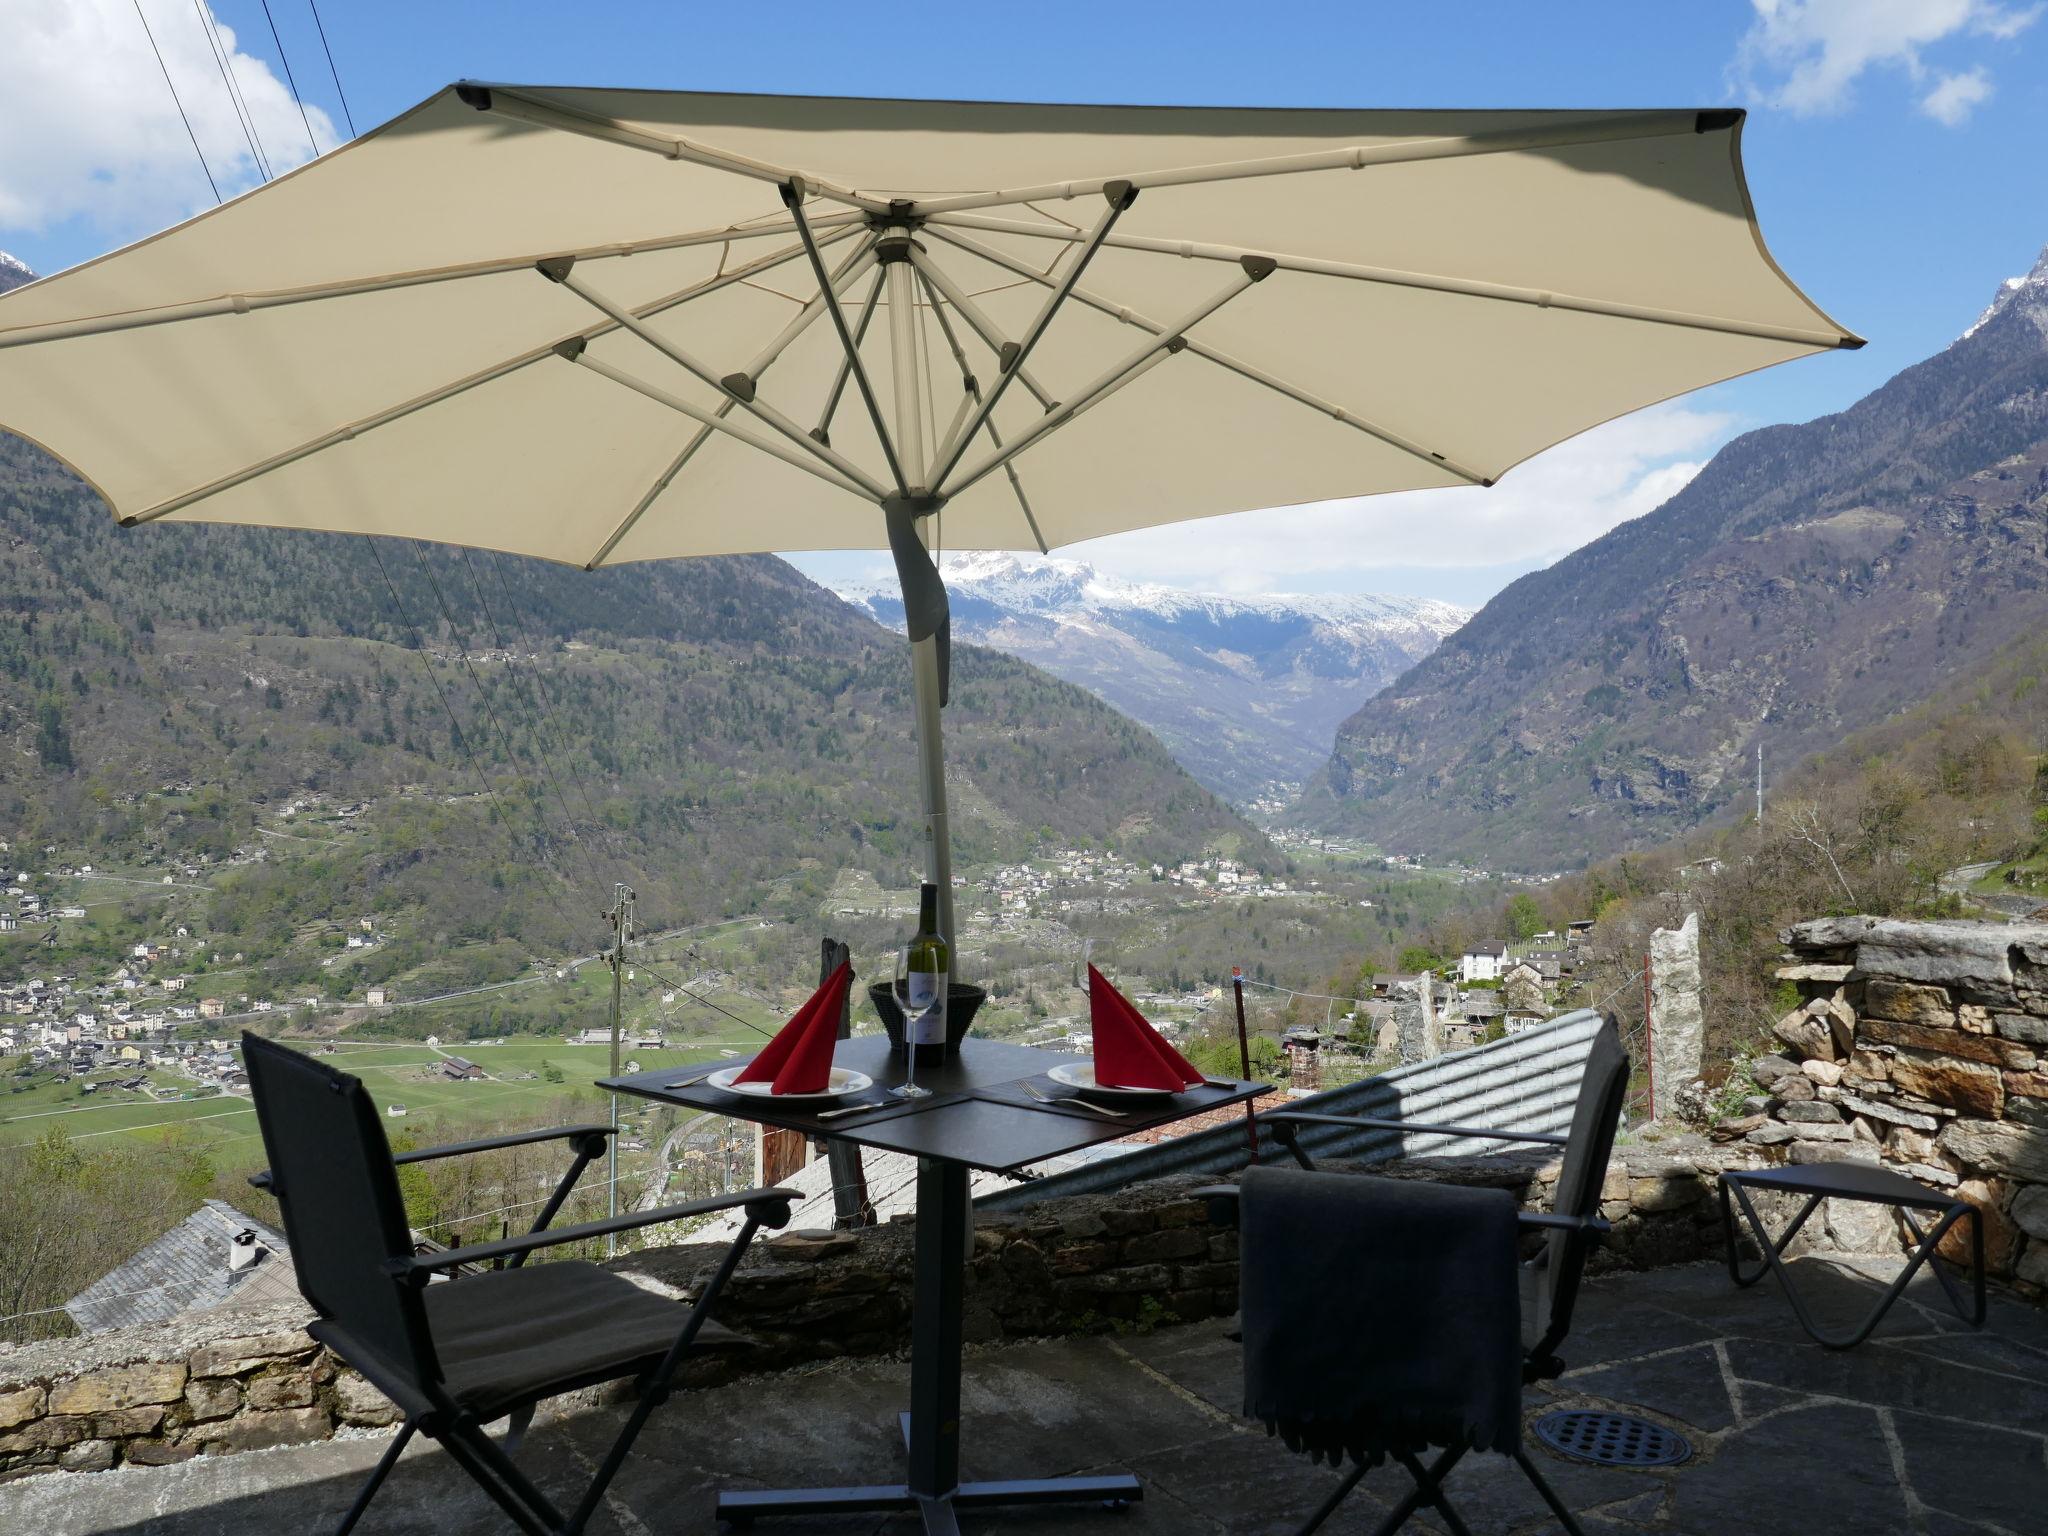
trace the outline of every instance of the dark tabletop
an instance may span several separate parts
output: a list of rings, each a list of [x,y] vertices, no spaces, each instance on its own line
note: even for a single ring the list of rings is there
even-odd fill
[[[1873,1201],[1942,1211],[1958,1201],[1956,1195],[1933,1190],[1880,1165],[1842,1161],[1751,1169],[1728,1170],[1720,1176],[1730,1183],[1797,1193]]]
[[[885,1150],[963,1163],[974,1168],[1006,1173],[1055,1156],[1250,1099],[1270,1090],[1264,1084],[1232,1081],[1116,1108],[1130,1111],[1115,1118],[1033,1101],[1015,1086],[1027,1078],[1055,1097],[1067,1092],[1043,1079],[1049,1068],[1076,1060],[1075,1056],[969,1037],[955,1056],[941,1065],[917,1067],[916,1082],[933,1090],[931,1098],[894,1102],[861,1114],[821,1118],[819,1111],[887,1099],[884,1089],[904,1081],[905,1061],[891,1056],[885,1036],[869,1036],[839,1042],[834,1064],[869,1074],[878,1086],[855,1098],[803,1106],[732,1094],[701,1084],[674,1086],[707,1070],[737,1064],[742,1058],[679,1065],[598,1082],[603,1088]]]

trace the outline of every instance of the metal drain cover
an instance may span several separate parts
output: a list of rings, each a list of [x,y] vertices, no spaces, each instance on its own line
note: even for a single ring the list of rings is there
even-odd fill
[[[1609,1466],[1648,1467],[1675,1465],[1689,1460],[1694,1451],[1686,1438],[1659,1424],[1634,1416],[1586,1410],[1560,1410],[1542,1416],[1534,1425],[1535,1434],[1545,1444],[1573,1459]]]

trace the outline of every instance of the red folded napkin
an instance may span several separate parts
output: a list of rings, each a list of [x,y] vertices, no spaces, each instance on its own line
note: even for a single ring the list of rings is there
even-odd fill
[[[1154,1089],[1173,1092],[1202,1083],[1204,1075],[1176,1051],[1092,964],[1088,968],[1095,1080],[1105,1086]]]
[[[822,1092],[828,1087],[840,1016],[853,974],[850,961],[844,961],[736,1078],[736,1082],[771,1081],[773,1094]]]

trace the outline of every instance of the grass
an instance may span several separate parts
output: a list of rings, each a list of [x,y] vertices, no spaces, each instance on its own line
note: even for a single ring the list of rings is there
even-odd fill
[[[485,1129],[517,1116],[523,1099],[536,1106],[570,1101],[575,1116],[605,1119],[608,1097],[592,1085],[609,1070],[609,1046],[571,1046],[559,1040],[516,1039],[501,1046],[461,1042],[442,1051],[411,1042],[339,1043],[331,1063],[361,1077],[380,1111],[396,1101],[407,1106],[407,1116],[386,1121],[396,1129],[416,1120],[434,1120],[452,1128]],[[184,1130],[222,1148],[255,1140],[256,1128],[248,1099],[228,1094],[167,1104],[128,1094],[117,1104],[77,1096],[74,1084],[43,1084],[24,1093],[0,1096],[0,1144],[33,1141],[54,1127],[75,1140],[118,1136],[147,1142]],[[743,1039],[692,1039],[658,1052],[628,1052],[646,1068],[754,1048],[760,1038],[749,1034]],[[455,1081],[438,1075],[445,1054],[461,1054],[491,1075],[483,1081]],[[152,1074],[166,1086],[196,1087],[173,1073]],[[543,1074],[543,1062],[561,1070],[563,1082],[548,1082]],[[636,1102],[622,1101],[622,1114],[636,1114]]]

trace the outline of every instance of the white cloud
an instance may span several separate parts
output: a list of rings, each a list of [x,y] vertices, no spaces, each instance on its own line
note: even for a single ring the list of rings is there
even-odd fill
[[[38,231],[80,216],[120,237],[176,221],[214,203],[191,141],[195,136],[225,197],[258,181],[258,168],[200,12],[187,0],[140,0],[164,63],[160,69],[132,0],[0,0],[0,99],[6,110],[6,153],[0,156],[0,228]],[[220,41],[270,169],[277,174],[312,157],[306,126],[284,82],[264,60],[240,51],[232,28],[216,21]],[[327,114],[309,106],[312,132],[323,152],[339,139]],[[191,122],[190,138],[163,75],[166,69]]]
[[[1972,111],[1992,94],[1993,88],[1986,70],[1980,66],[1964,72],[1940,76],[1934,87],[1923,96],[1919,104],[1923,112],[1948,126],[1958,126],[1966,120]]]
[[[1902,70],[1917,86],[1931,72],[1922,55],[1932,46],[1967,39],[2009,41],[2034,23],[2044,7],[2003,5],[1993,0],[1751,0],[1757,17],[1740,43],[1731,74],[1744,90],[1757,93],[1771,104],[1808,116],[1846,111],[1856,83],[1868,70],[1881,67]],[[1922,112],[1954,127],[1993,91],[1988,71],[1982,65],[1944,72],[1918,100]]]
[[[1196,589],[1249,592],[1348,587],[1372,590],[1373,572],[1387,567],[1484,568],[1547,563],[1661,504],[1688,482],[1736,424],[1729,414],[1665,404],[1604,425],[1541,454],[1490,487],[1414,492],[1219,517],[1090,541],[1058,551],[1124,576]]]

